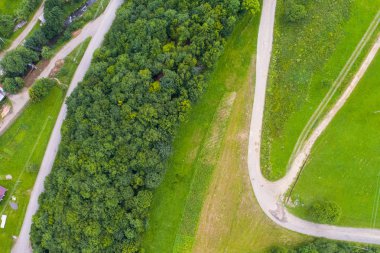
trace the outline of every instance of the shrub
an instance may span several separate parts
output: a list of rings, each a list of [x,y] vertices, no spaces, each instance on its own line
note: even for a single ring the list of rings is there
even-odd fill
[[[315,222],[322,223],[334,223],[338,221],[340,217],[341,213],[341,209],[336,203],[328,201],[315,201],[310,207],[308,211],[308,214],[311,220]]]
[[[243,7],[253,15],[255,15],[258,11],[259,13],[260,8],[260,4],[258,0],[243,0]]]
[[[14,78],[5,78],[4,83],[3,82],[4,87],[3,87],[6,92],[13,94],[17,93],[20,90],[24,87],[24,81],[22,78],[18,77]]]
[[[38,54],[35,52],[24,47],[18,47],[18,48],[7,53],[4,57],[0,63],[0,65],[4,71],[6,76],[9,77],[18,77],[22,76],[26,72],[28,68],[28,64],[30,64],[36,62],[39,58]]]
[[[35,49],[40,50],[47,42],[48,41],[45,36],[41,29],[37,29],[29,38],[26,39],[25,44],[26,47]]]
[[[41,56],[45,59],[50,59],[53,55],[53,53],[48,46],[44,46],[42,49]]]
[[[12,19],[12,16],[8,15],[0,15],[0,37],[4,37],[6,38],[10,37],[13,32],[14,23]]]
[[[47,96],[51,88],[55,85],[56,81],[47,78],[44,78],[37,80],[35,84],[29,89],[29,95],[32,101],[35,102],[41,101],[45,96]]]
[[[289,22],[297,22],[305,18],[307,14],[307,12],[305,6],[301,4],[296,3],[295,0],[286,0],[285,5],[285,13],[286,17]]]

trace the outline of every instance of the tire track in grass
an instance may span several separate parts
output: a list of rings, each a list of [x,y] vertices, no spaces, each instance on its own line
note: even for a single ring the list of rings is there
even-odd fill
[[[332,86],[307,123],[296,143],[287,165],[286,171],[288,171],[295,158],[296,154],[298,154],[303,147],[305,143],[307,138],[315,125],[320,118],[336,92],[348,75],[354,64],[364,49],[368,44],[380,22],[380,11],[378,11],[366,32],[350,57],[334,82]]]

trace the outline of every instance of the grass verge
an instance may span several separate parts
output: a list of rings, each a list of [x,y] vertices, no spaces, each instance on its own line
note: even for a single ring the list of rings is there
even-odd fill
[[[0,203],[0,215],[8,215],[5,229],[1,229],[0,238],[1,245],[0,252],[10,252],[13,242],[12,236],[19,234],[30,196],[41,162],[57,117],[64,99],[66,91],[57,87],[53,87],[48,96],[38,103],[31,103],[27,107],[14,123],[0,138],[0,184],[8,189],[6,196]],[[71,79],[87,47],[89,40],[88,40],[77,47],[66,59],[63,69],[69,69],[65,73],[59,72],[56,78],[62,78]],[[11,202],[17,203],[18,209],[14,211],[10,206]],[[5,180],[6,175],[11,175],[13,180]],[[13,195],[17,200],[10,199]],[[73,61],[76,57],[76,62]]]
[[[233,33],[226,44],[224,52],[208,79],[208,88],[199,103],[194,106],[188,122],[182,125],[174,142],[174,152],[168,164],[168,170],[163,182],[155,194],[147,231],[143,241],[143,246],[147,252],[220,252],[219,241],[213,241],[215,230],[204,229],[205,224],[215,228],[223,225],[223,230],[229,230],[230,234],[218,234],[225,237],[225,245],[229,245],[232,249],[237,250],[237,245],[245,252],[253,251],[259,245],[264,248],[279,240],[277,236],[281,234],[286,241],[299,240],[303,237],[276,228],[264,215],[255,200],[249,180],[246,160],[250,114],[253,96],[253,84],[248,81],[252,79],[254,69],[251,63],[255,54],[257,34],[258,17],[253,19],[246,15],[237,25]],[[228,193],[237,194],[238,198],[228,202],[223,202],[226,195],[213,192],[216,184]],[[222,220],[208,220],[208,216],[214,217],[228,210],[233,210],[225,214]],[[211,200],[215,201],[222,208],[217,210],[208,210]],[[244,236],[230,220],[240,224],[237,226],[247,232]],[[247,220],[256,224],[263,224],[260,231],[257,226],[253,228]],[[259,242],[256,238],[264,239],[264,233],[269,240]],[[240,238],[243,240],[230,241],[228,237]],[[229,150],[229,159],[236,159],[227,161],[224,159]],[[236,212],[245,212],[242,216],[236,217]],[[221,180],[220,173],[226,173]],[[271,234],[269,230],[276,231]]]
[[[367,29],[377,12],[380,1],[357,1],[350,2],[343,0],[339,1],[307,1],[308,18],[297,24],[289,24],[284,19],[284,8],[282,0],[278,2],[274,48],[273,52],[264,122],[262,156],[263,173],[268,179],[275,180],[281,177],[285,174],[288,162],[297,141],[303,129],[347,61]]]
[[[380,171],[378,167],[380,160],[379,154],[380,141],[378,137],[378,127],[380,123],[379,104],[380,88],[378,84],[378,70],[380,66],[380,58],[379,53],[347,102],[315,144],[309,161],[301,175],[293,191],[292,198],[298,205],[291,210],[301,217],[308,219],[308,207],[316,201],[325,200],[332,201],[339,205],[342,211],[341,217],[337,224],[346,226],[363,227],[380,227],[380,223],[377,218],[379,210]]]

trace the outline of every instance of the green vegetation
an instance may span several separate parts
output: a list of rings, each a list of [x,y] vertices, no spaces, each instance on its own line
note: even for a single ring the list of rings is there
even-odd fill
[[[20,77],[24,75],[28,69],[29,64],[35,63],[39,59],[39,55],[35,52],[24,47],[18,47],[18,48],[7,53],[2,60],[1,59],[0,65],[3,70],[6,77]]]
[[[310,217],[312,221],[317,222],[315,223],[330,224],[336,223],[339,219],[341,214],[341,210],[339,206],[335,203],[330,201],[315,201],[315,202],[311,204],[308,210],[308,217]]]
[[[5,199],[0,202],[0,215],[4,214],[8,216],[5,229],[0,234],[1,248],[1,252],[9,252],[13,243],[12,236],[19,234],[28,203],[32,188],[53,128],[65,95],[65,91],[56,86],[53,87],[48,95],[38,103],[29,104],[20,116],[4,134],[0,138],[0,184],[8,189]],[[88,42],[86,42],[73,51],[66,59],[64,68],[76,69],[77,63],[73,62],[73,58],[80,60],[84,53]],[[18,204],[18,210],[13,210],[9,205],[12,196],[17,197],[14,202]],[[72,78],[73,71],[67,73],[66,78]],[[5,180],[5,175],[11,175],[13,180]],[[62,75],[59,72],[58,76]]]
[[[376,253],[380,252],[380,250],[378,247],[370,246],[365,246],[351,243],[334,241],[330,241],[323,239],[318,239],[311,242],[305,243],[291,249],[283,247],[275,247],[269,252],[274,253],[333,253],[337,252],[342,253]]]
[[[263,252],[274,243],[292,244],[301,242],[304,237],[277,227],[266,217],[255,200],[249,180],[247,164],[247,146],[253,95],[254,64],[257,34],[258,17],[252,19],[246,14],[238,23],[214,69],[207,79],[207,90],[200,100],[194,106],[186,124],[181,125],[173,145],[173,153],[168,162],[168,170],[162,183],[154,195],[151,213],[148,223],[148,229],[143,240],[143,248],[148,252],[252,252]]]
[[[74,92],[68,101],[68,114],[63,129],[60,151],[54,167],[45,184],[46,190],[40,198],[40,209],[35,216],[31,234],[33,247],[35,251],[130,252],[140,252],[141,234],[145,231],[146,223],[154,189],[160,184],[165,173],[167,159],[171,153],[172,141],[180,122],[184,122],[193,102],[197,100],[205,88],[204,77],[222,51],[226,36],[232,31],[236,18],[241,6],[229,1],[220,0],[206,1],[169,1],[133,0],[123,4],[103,46],[96,53],[91,67],[84,80]]]
[[[57,81],[47,78],[41,78],[43,79],[38,79],[35,83],[29,90],[29,95],[32,102],[38,102],[40,101],[49,94],[49,92],[56,84],[57,86]]]
[[[23,79],[19,77],[15,77],[17,78],[5,78],[3,84],[3,89],[9,93],[14,94],[16,93],[23,88],[25,84]]]
[[[288,162],[290,158],[302,131],[324,96],[330,88],[362,37],[376,14],[380,5],[380,1],[357,1],[340,0],[336,1],[293,1],[297,4],[304,3],[307,14],[305,18],[294,23],[287,21],[284,1],[278,1],[274,45],[264,119],[262,155],[262,166],[263,174],[269,179],[274,180],[280,178],[285,174]]]
[[[13,31],[17,23],[23,21],[28,20],[32,14],[40,4],[42,0],[2,0],[0,3],[0,50],[1,50],[8,46],[13,39],[23,30],[21,29],[14,33]]]
[[[322,199],[333,201],[341,207],[342,214],[338,224],[347,226],[362,227],[380,227],[376,219],[379,206],[379,166],[380,159],[378,153],[380,142],[378,135],[378,127],[380,123],[379,104],[380,88],[378,84],[380,62],[380,58],[378,54],[374,61],[347,102],[315,144],[309,161],[305,167],[294,189],[292,196],[293,201],[297,201],[301,204],[292,209],[297,214],[304,218],[311,219],[307,212],[308,207],[315,201]]]
[[[0,13],[3,14],[14,14],[17,9],[21,6],[22,0],[2,0],[0,3]]]

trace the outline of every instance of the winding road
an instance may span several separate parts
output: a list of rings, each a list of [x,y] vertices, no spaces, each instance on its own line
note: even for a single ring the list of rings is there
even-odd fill
[[[373,46],[356,74],[344,92],[329,112],[324,117],[296,154],[288,172],[285,177],[275,182],[271,182],[265,179],[261,173],[260,160],[261,138],[265,99],[267,80],[272,48],[274,23],[276,4],[276,0],[264,0],[262,9],[257,48],[256,77],[254,100],[250,130],[248,153],[248,166],[251,183],[258,202],[265,214],[278,225],[293,231],[318,237],[323,237],[331,239],[367,243],[380,244],[380,230],[378,229],[344,227],[312,223],[301,219],[288,212],[284,205],[283,198],[286,192],[295,180],[316,141],[332,120],[337,113],[343,106],[361,79],[380,48],[380,35]]]
[[[32,223],[32,218],[38,209],[38,199],[40,195],[44,190],[44,183],[46,176],[50,173],[53,166],[58,149],[61,138],[60,130],[63,122],[66,116],[67,108],[65,102],[61,109],[49,141],[47,149],[45,154],[34,186],[31,195],[27,210],[21,230],[20,234],[12,250],[13,253],[28,253],[33,251],[30,244],[29,235]],[[123,0],[111,0],[104,13],[95,21],[93,27],[96,31],[74,75],[67,93],[66,96],[67,98],[77,86],[79,82],[83,80],[85,74],[90,66],[94,51],[101,46],[105,35],[111,27],[112,23],[116,16],[116,12],[118,8],[123,2]]]

